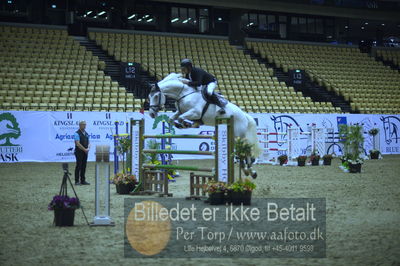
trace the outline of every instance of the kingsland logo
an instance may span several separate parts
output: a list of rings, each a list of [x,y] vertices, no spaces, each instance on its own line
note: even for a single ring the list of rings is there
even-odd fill
[[[96,126],[115,126],[115,122],[111,121],[108,121],[101,120],[97,121],[93,121],[93,125]],[[118,122],[119,126],[125,125],[124,124],[124,122],[122,121],[120,121]]]
[[[100,126],[98,125],[105,126],[110,126],[114,125],[112,121],[93,121],[93,125],[96,126]]]
[[[79,124],[78,121],[64,120],[60,120],[58,121],[54,121],[54,125],[57,126],[74,126]]]

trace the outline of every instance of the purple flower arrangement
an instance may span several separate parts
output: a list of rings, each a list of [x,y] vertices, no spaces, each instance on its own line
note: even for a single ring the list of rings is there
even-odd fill
[[[48,210],[63,209],[77,209],[80,207],[80,203],[78,199],[74,197],[71,197],[71,198],[65,195],[55,195],[52,200],[49,204],[48,206]]]

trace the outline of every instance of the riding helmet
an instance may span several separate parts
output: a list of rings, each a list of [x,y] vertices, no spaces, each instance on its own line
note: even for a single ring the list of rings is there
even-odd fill
[[[192,61],[189,59],[184,59],[182,60],[181,61],[181,67],[185,67],[192,68]]]

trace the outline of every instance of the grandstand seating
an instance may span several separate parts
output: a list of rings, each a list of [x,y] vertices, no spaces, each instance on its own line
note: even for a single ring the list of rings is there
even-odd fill
[[[397,49],[392,48],[394,49],[379,49],[376,51],[376,55],[381,58],[385,61],[388,61],[392,62],[395,66],[400,67],[400,49],[396,48]]]
[[[303,69],[312,79],[330,90],[334,90],[336,93],[344,96],[346,100],[350,100],[352,108],[358,110],[362,113],[400,113],[400,76],[397,70],[394,70],[371,57],[368,54],[362,53],[356,48],[349,48],[330,46],[322,46],[312,45],[264,42],[247,42],[247,46],[252,49],[270,62],[286,71],[290,69]]]
[[[136,99],[122,87],[103,72],[105,63],[94,56],[63,30],[59,29],[7,26],[1,25],[0,30],[0,87],[0,109],[13,110],[100,111],[137,111],[142,107],[143,99]],[[216,76],[219,84],[219,89],[228,99],[248,112],[329,113],[337,113],[342,111],[328,102],[314,102],[283,82],[279,82],[273,74],[273,69],[268,68],[230,44],[227,40],[157,35],[97,32],[89,32],[89,38],[93,40],[117,60],[127,62],[138,62],[153,75],[160,79],[170,73],[180,71],[179,63],[182,58],[189,57],[198,65]],[[357,48],[348,48],[287,43],[257,42],[247,42],[248,47],[285,71],[292,69],[304,69],[312,79],[350,100],[353,108],[365,113],[399,113],[400,105],[400,74],[368,56],[359,52]],[[386,59],[398,64],[400,54],[386,50],[378,50],[377,53]]]
[[[125,88],[119,86],[117,82],[111,81],[110,77],[105,75],[103,71],[99,70],[102,66],[101,62],[76,41],[68,35],[66,30],[22,27],[0,26],[0,58],[2,63],[0,67],[0,108],[11,110],[56,110],[63,111],[67,110],[80,111],[86,110],[123,111],[139,110],[141,103],[140,99],[133,99],[132,94],[127,94]]]
[[[294,87],[288,87],[284,82],[280,82],[273,75],[273,69],[268,69],[257,61],[229,44],[227,40],[152,35],[96,32],[89,32],[89,38],[93,40],[111,55],[120,61],[141,63],[144,68],[159,79],[172,72],[180,71],[179,66],[180,59],[188,57],[193,60],[194,64],[203,68],[217,77],[220,91],[231,101],[235,103],[248,112],[303,112],[307,113],[330,112],[340,112],[340,109],[336,109],[329,103],[313,102],[309,97],[303,97],[302,92],[295,92]]]

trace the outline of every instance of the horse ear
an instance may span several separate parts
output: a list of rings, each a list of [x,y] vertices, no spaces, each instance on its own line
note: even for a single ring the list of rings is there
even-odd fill
[[[381,121],[384,121],[384,117],[382,115],[380,118]]]
[[[271,117],[272,122],[273,121],[277,120],[276,119],[276,118],[273,114]]]

